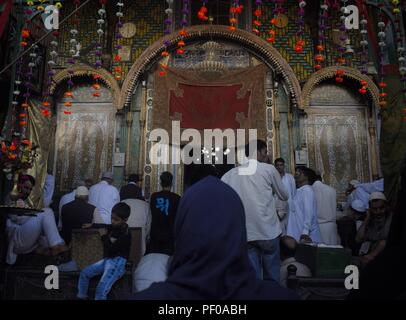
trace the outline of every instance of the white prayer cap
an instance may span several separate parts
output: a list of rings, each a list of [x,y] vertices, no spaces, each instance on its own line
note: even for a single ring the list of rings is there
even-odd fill
[[[358,199],[354,200],[351,204],[351,208],[359,212],[366,212],[367,208],[366,207],[362,201]]]
[[[357,180],[352,180],[348,183],[351,185],[355,187],[361,183]]]
[[[75,192],[75,196],[87,196],[89,195],[89,191],[88,191],[87,187],[83,186],[79,186],[76,190]]]
[[[387,201],[386,196],[381,192],[374,192],[372,193],[371,194],[369,200],[370,201],[376,200],[380,200]]]
[[[114,179],[113,178],[113,172],[105,172],[102,174],[102,178]]]

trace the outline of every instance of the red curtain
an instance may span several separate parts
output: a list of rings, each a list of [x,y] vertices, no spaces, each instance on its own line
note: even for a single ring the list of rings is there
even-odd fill
[[[238,93],[242,87],[243,84],[218,86],[204,86],[190,85],[179,83],[178,87],[183,94],[178,97],[172,89],[170,92],[170,103],[169,110],[170,116],[175,116],[176,112],[181,115],[181,128],[209,129],[223,129],[230,128],[235,129],[240,128],[240,124],[236,120],[237,113],[244,113],[245,117],[248,117],[249,104],[250,100],[251,92],[247,90],[244,97],[238,97]]]

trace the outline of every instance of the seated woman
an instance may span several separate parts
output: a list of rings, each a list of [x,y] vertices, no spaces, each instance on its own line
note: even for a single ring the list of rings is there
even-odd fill
[[[10,214],[7,220],[7,225],[6,229],[8,240],[8,248],[6,262],[11,265],[15,264],[18,254],[26,254],[34,251],[45,254],[55,255],[68,250],[58,231],[53,211],[49,208],[46,208],[41,212],[36,213],[36,216],[21,216]],[[29,175],[23,174],[19,176],[19,188],[20,194],[16,204],[23,207],[25,202],[28,198],[35,184],[35,179]]]
[[[274,281],[257,280],[254,270],[250,263],[248,255],[244,208],[240,199],[236,192],[230,187],[217,178],[211,176],[205,178],[188,189],[180,203],[175,221],[175,252],[169,266],[167,281],[152,284],[148,289],[137,293],[131,297],[136,300],[203,299],[297,299],[296,295],[287,289],[282,288]]]

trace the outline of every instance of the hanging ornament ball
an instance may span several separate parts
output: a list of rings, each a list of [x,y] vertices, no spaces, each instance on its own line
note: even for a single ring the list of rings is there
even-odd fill
[[[302,53],[303,51],[303,47],[299,45],[296,45],[295,48],[295,52],[298,53]]]
[[[323,67],[319,64],[316,64],[315,67],[316,70],[319,70]]]
[[[55,6],[59,9],[63,8],[62,7],[62,6],[61,2],[57,2]]]
[[[345,80],[341,77],[336,77],[335,80],[337,83],[341,83]]]

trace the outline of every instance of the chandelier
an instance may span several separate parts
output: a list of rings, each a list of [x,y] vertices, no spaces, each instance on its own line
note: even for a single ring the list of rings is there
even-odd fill
[[[214,80],[218,78],[223,76],[227,71],[227,67],[224,63],[220,61],[215,51],[222,47],[216,42],[212,41],[208,41],[201,46],[207,53],[207,58],[203,61],[198,63],[195,68],[202,77],[208,80]]]

